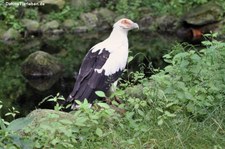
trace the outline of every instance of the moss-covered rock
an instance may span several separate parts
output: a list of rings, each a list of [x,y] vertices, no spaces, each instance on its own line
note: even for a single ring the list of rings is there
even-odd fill
[[[87,26],[89,29],[90,30],[96,27],[98,23],[98,18],[96,14],[92,13],[82,13],[80,17],[83,22],[84,22],[85,26]]]
[[[85,10],[89,8],[91,4],[91,2],[94,2],[90,0],[71,0],[70,3],[71,4],[73,8],[77,9],[81,9]]]
[[[23,118],[16,119],[10,123],[10,124],[7,129],[19,132],[22,135],[31,135],[33,134],[29,134],[24,130],[28,129],[30,130],[37,129],[38,129],[44,125],[48,126],[55,122],[61,122],[63,123],[61,124],[65,126],[67,125],[71,125],[72,121],[76,120],[75,119],[73,115],[69,113],[54,110],[46,109],[37,109],[33,111],[25,117]],[[67,121],[64,124],[63,122]]]
[[[70,121],[74,120],[74,118],[72,114],[64,112],[54,110],[46,109],[37,109],[31,112],[31,113],[27,115],[27,119],[28,118],[32,119],[32,122],[30,124],[31,127],[36,127],[40,125],[41,123],[45,123],[47,124],[53,121],[58,121],[64,119],[70,120]],[[48,117],[50,117],[52,116],[50,115],[55,115],[51,118]]]
[[[223,17],[223,15],[224,11],[223,11],[222,7],[215,3],[211,2],[205,4],[200,6],[193,9],[192,9],[185,14],[184,13],[183,20],[183,21],[189,24],[194,25],[203,25],[213,23],[220,21]]]
[[[49,13],[53,11],[58,11],[62,9],[63,9],[63,8],[65,5],[65,0],[41,0],[39,1],[43,3],[46,5],[39,7],[39,10],[44,13]]]
[[[65,21],[64,19],[63,26],[65,28],[70,28],[74,27],[76,23],[75,20],[70,19],[66,19]]]
[[[21,38],[21,34],[19,33],[20,32],[12,28],[8,29],[3,35],[2,38],[4,41],[17,40]]]
[[[35,32],[39,30],[40,25],[38,21],[27,19],[22,19],[21,21],[26,29],[27,29],[28,32]]]
[[[41,51],[37,51],[29,55],[23,63],[22,66],[22,73],[25,77],[29,78],[46,77],[50,77],[55,75],[61,72],[62,72],[63,67],[62,66],[56,58],[49,54],[45,52]]]
[[[101,8],[95,12],[97,15],[100,22],[109,23],[110,24],[114,23],[114,22],[116,15],[114,12],[106,8]]]
[[[41,31],[44,32],[59,28],[60,25],[58,21],[54,20],[49,22],[48,22],[42,25],[41,27]]]

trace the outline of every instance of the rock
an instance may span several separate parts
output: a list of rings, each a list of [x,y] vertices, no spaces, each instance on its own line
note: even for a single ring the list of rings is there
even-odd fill
[[[174,33],[176,32],[177,24],[177,20],[176,18],[172,16],[164,15],[165,16],[160,16],[162,17],[157,18],[155,22],[156,22],[157,29],[159,32]]]
[[[75,122],[75,118],[72,114],[64,112],[47,109],[37,109],[33,111],[24,118],[16,119],[14,123],[13,121],[12,123],[16,124],[16,120],[17,122],[19,119],[20,123],[19,123],[20,125],[22,121],[23,126],[19,129],[16,130],[22,135],[33,135],[31,134],[27,134],[24,128],[30,127],[29,128],[30,130],[35,129],[43,129],[42,126],[45,125],[49,126],[51,127],[54,122],[58,122],[63,124],[62,125],[69,127],[70,127],[73,122],[74,120]],[[62,123],[65,121],[66,121],[66,123]],[[12,127],[11,123],[10,124]],[[18,126],[17,127],[18,129]]]
[[[12,28],[8,29],[3,35],[2,38],[4,41],[17,40],[21,38],[21,34],[19,33],[20,32]]]
[[[76,9],[87,10],[85,9],[89,8],[90,5],[92,1],[90,0],[70,0],[71,6]]]
[[[70,19],[66,19],[63,23],[63,26],[66,28],[71,28],[75,26],[76,22],[74,20]]]
[[[224,11],[223,10],[220,6],[215,3],[211,2],[209,2],[205,4],[195,8],[191,10],[185,14],[183,16],[181,19],[181,23],[179,28],[178,28],[176,32],[178,37],[183,41],[188,42],[193,44],[197,44],[201,43],[201,41],[205,40],[205,37],[202,35],[212,32],[216,32],[221,33],[223,15]]]
[[[37,51],[29,55],[26,59],[22,64],[22,74],[27,78],[36,78],[47,77],[51,77],[58,74],[59,73],[63,71],[63,67],[62,66],[56,58],[49,54],[45,52],[41,51]]]
[[[154,19],[152,16],[152,14],[146,14],[148,15],[144,15],[144,17],[142,17],[138,23],[140,27],[140,30],[143,31],[150,30],[148,29],[152,28],[153,25],[155,20]]]
[[[76,27],[73,31],[75,33],[79,33],[77,34],[81,33],[85,33],[88,32],[88,27],[86,26],[80,26]]]
[[[60,25],[58,21],[54,20],[49,22],[48,22],[41,26],[41,31],[44,32],[55,29],[59,28]]]
[[[39,7],[39,10],[44,13],[49,13],[53,11],[57,11],[61,10],[64,6],[65,4],[65,0],[41,0],[39,1],[45,4],[44,6]]]
[[[195,8],[189,11],[185,14],[184,15],[182,19],[184,22],[188,24],[200,26],[213,23],[220,21],[223,17],[223,15],[224,11],[223,11],[222,7],[213,2],[210,2]]]
[[[62,75],[62,73],[58,73],[60,74],[57,74],[51,77],[47,77],[43,78],[44,77],[36,78],[28,78],[28,81],[29,85],[37,90],[42,92],[45,91],[46,91],[52,88],[52,86],[56,84],[56,83],[60,78]]]
[[[98,31],[107,30],[105,29],[109,29],[113,26],[110,25],[114,23],[114,20],[116,16],[116,14],[112,11],[106,8],[100,8],[99,10],[95,10],[93,13],[97,15],[98,19],[97,25],[99,26]]]
[[[116,14],[112,11],[106,8],[101,8],[95,12],[97,15],[100,22],[106,22],[110,24],[114,23],[114,20],[116,16]]]
[[[87,26],[90,30],[96,27],[98,23],[98,19],[96,14],[92,13],[84,13],[83,15],[82,13],[80,17],[81,19],[85,24],[85,26]]]
[[[39,22],[38,22],[34,20],[26,19],[22,19],[21,21],[26,29],[27,29],[28,32],[37,32],[38,31],[40,26]]]
[[[39,121],[40,122],[42,119],[46,118],[46,116],[50,114],[54,114],[58,115],[58,119],[56,116],[54,119],[56,121],[61,119],[65,119],[72,120],[74,119],[74,116],[72,114],[65,112],[58,111],[54,110],[46,109],[37,109],[33,111],[29,114],[26,116],[33,119],[33,125],[37,125]]]

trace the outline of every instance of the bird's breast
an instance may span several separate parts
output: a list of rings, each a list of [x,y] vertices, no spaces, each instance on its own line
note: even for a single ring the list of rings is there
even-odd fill
[[[114,51],[110,53],[110,54],[107,60],[106,61],[106,62],[101,69],[102,70],[100,71],[105,70],[105,75],[111,75],[119,71],[119,70],[123,70],[125,67],[127,62],[128,54],[128,49],[118,49]]]

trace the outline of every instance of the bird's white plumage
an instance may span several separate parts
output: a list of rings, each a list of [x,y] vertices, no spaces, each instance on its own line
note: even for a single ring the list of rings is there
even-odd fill
[[[96,45],[92,48],[92,52],[95,52],[100,49],[103,50],[105,47],[105,50],[109,51],[110,53],[109,57],[106,62],[101,69],[94,69],[99,73],[101,73],[104,69],[105,71],[105,75],[109,76],[110,75],[115,73],[116,72],[125,68],[128,56],[128,44],[127,31],[119,28],[114,28],[110,36],[105,40]],[[99,55],[101,53],[100,51]]]

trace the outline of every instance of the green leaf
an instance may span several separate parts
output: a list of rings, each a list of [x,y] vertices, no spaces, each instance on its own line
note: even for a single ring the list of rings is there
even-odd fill
[[[80,126],[86,126],[86,123],[85,123],[87,120],[87,118],[82,117],[78,117],[75,121],[75,125]]]
[[[163,113],[163,109],[159,107],[156,107],[156,111],[157,110],[162,113]]]
[[[4,130],[6,129],[6,127],[4,123],[4,121],[1,117],[0,119],[0,128]]]
[[[159,119],[158,124],[159,126],[163,124],[163,119]]]
[[[102,97],[106,97],[105,93],[102,91],[95,91],[95,94],[98,96],[104,98]]]
[[[170,111],[165,111],[165,115],[169,117],[175,117],[177,115],[169,112]]]
[[[133,56],[129,56],[128,59],[128,63],[129,63],[135,58]]]
[[[69,125],[73,124],[71,120],[63,119],[59,120],[59,122],[61,122],[63,124]]]
[[[98,103],[96,104],[103,108],[108,109],[110,108],[108,104],[106,103]]]
[[[100,137],[104,136],[103,135],[103,131],[99,128],[96,129],[96,134]]]

